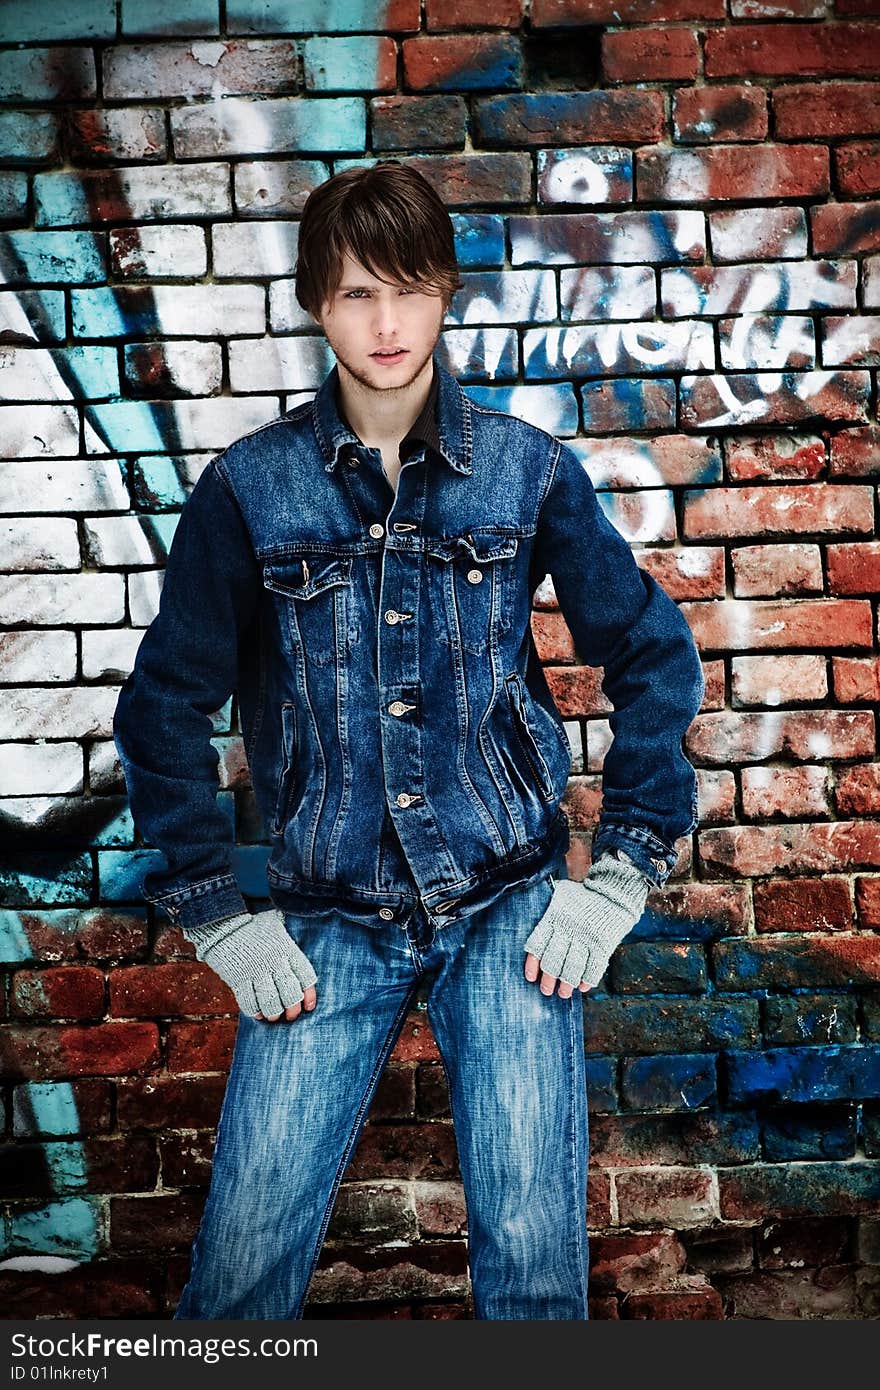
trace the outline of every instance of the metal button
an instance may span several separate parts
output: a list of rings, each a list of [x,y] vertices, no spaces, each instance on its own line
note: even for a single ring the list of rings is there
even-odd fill
[[[347,455],[346,462],[350,468],[357,468],[359,465],[359,460],[357,456],[353,454]]]
[[[406,704],[399,700],[395,700],[388,707],[390,713],[396,717],[400,717],[415,706]]]
[[[400,614],[394,610],[387,610],[384,615],[384,621],[388,624],[393,625],[400,621]]]
[[[411,803],[417,799],[416,796],[403,792],[397,795],[396,801],[397,805],[404,808],[408,807]]]
[[[370,526],[369,531],[370,535],[375,538],[381,537],[384,533],[384,528],[380,523],[375,523]]]
[[[379,915],[384,921],[393,920],[394,916],[394,912],[390,908],[384,907],[379,910]]]
[[[483,578],[483,572],[479,569],[472,569],[468,571],[467,576],[468,581],[474,584],[481,582]]]
[[[660,873],[665,872],[667,868],[667,862],[662,859],[655,859],[651,856],[651,861]]]

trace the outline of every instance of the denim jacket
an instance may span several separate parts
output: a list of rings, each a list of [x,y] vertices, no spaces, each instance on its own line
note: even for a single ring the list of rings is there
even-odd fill
[[[438,926],[467,915],[559,865],[571,840],[561,801],[571,771],[571,748],[532,641],[530,614],[534,592],[548,574],[580,658],[603,669],[613,739],[603,761],[603,799],[591,855],[622,848],[657,887],[664,883],[676,861],[675,841],[696,827],[696,776],[681,743],[705,692],[701,664],[687,621],[603,513],[584,465],[570,448],[533,424],[475,404],[436,358],[439,451],[417,442],[392,489],[377,450],[366,447],[339,415],[335,366],[312,399],[235,442],[204,468],[182,511],[168,555],[160,604],[120,693],[112,727],[137,828],[168,862],[147,872],[142,892],[184,930],[247,909],[232,869],[234,829],[218,801],[218,759],[211,716],[237,691],[240,725],[255,799],[268,835],[267,895],[282,910],[314,917],[340,907],[360,920],[404,922],[418,902]]]

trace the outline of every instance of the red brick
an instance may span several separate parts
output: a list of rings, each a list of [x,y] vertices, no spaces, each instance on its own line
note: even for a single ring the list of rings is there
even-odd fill
[[[204,1204],[204,1195],[183,1193],[137,1197],[115,1197],[110,1200],[110,1243],[116,1250],[149,1251],[186,1250],[195,1238]]]
[[[693,922],[711,923],[715,934],[726,936],[742,935],[748,930],[749,904],[747,889],[744,885],[716,884],[693,882],[678,884],[669,882],[658,899],[656,911],[664,920],[664,935],[668,938],[678,934],[686,937],[691,934]],[[681,933],[674,932],[672,924],[681,921]]]
[[[872,492],[870,488],[856,485],[819,483],[766,487],[713,488],[706,491],[687,491],[684,495],[684,529],[687,536],[701,539],[707,537],[770,534],[785,536],[806,532],[832,535],[839,531],[854,531],[869,534],[873,531]]]
[[[309,1291],[310,1304],[333,1304],[337,1316],[339,1306],[351,1301],[384,1300],[455,1296],[464,1297],[468,1291],[466,1246],[464,1242],[443,1241],[411,1246],[405,1250],[376,1246],[340,1246],[323,1248]]]
[[[11,1080],[33,1079],[38,1080],[91,1075],[110,1075],[137,1072],[154,1067],[160,1060],[159,1036],[156,1024],[111,1022],[90,1026],[63,1025],[56,1027],[3,1027],[0,1031],[0,1075]]]
[[[652,201],[699,203],[745,199],[816,197],[828,193],[830,187],[829,152],[824,146],[802,145],[784,146],[724,145],[711,148],[680,150],[656,147],[636,152],[636,184],[638,202]]]
[[[782,654],[777,656],[734,656],[731,661],[731,704],[734,709],[750,706],[775,706],[792,703],[802,704],[826,699],[828,691],[825,657],[819,654],[809,655]]]
[[[784,1217],[812,1216],[818,1211],[827,1216],[876,1213],[880,1196],[880,1171],[876,1162],[851,1161],[822,1161],[781,1164],[759,1164],[718,1171],[722,1215],[725,1220],[764,1219],[769,1216]]]
[[[880,702],[880,658],[874,657],[862,659],[832,656],[832,664],[834,691],[835,699],[841,703]]]
[[[69,1269],[49,1273],[38,1270],[0,1270],[0,1301],[8,1318],[81,1320],[157,1318],[160,1314],[161,1268],[143,1261],[115,1259],[88,1261]]]
[[[469,89],[475,86],[474,75],[484,71],[490,80],[485,85],[498,86],[496,71],[507,68],[514,72],[520,67],[521,60],[518,41],[511,36],[487,34],[452,35],[422,36],[403,40],[402,47],[405,85],[414,90],[463,86]]]
[[[662,138],[665,123],[662,93],[650,90],[617,91],[612,89],[553,93],[552,104],[542,92],[477,99],[474,103],[473,141],[510,145],[520,149],[538,146],[581,145],[587,128],[593,142],[636,142],[647,144]],[[577,214],[577,227],[572,227],[575,236],[584,241],[591,241],[591,229],[583,214]],[[553,233],[552,223],[560,223],[559,215],[550,219],[545,213],[540,219],[545,236]],[[599,256],[573,254],[572,261],[602,260]],[[607,236],[604,229],[594,240],[601,244]],[[557,236],[564,232],[564,224],[556,227]]]
[[[844,429],[832,435],[830,441],[830,476],[870,477],[874,475],[880,476],[880,428],[872,425],[859,428]]]
[[[725,592],[724,567],[724,551],[722,547],[688,546],[684,548],[640,549],[635,553],[638,566],[647,571],[676,602],[686,599],[722,598]]]
[[[726,703],[724,661],[720,658],[703,661],[702,666],[706,687],[701,708],[706,710],[724,708]]]
[[[453,29],[517,28],[522,20],[523,0],[484,0],[477,9],[471,0],[426,0],[426,13],[427,29],[431,31]]]
[[[207,1187],[210,1183],[215,1135],[209,1132],[203,1132],[194,1135],[186,1134],[161,1135],[158,1140],[161,1159],[163,1187]]]
[[[729,437],[725,442],[727,471],[731,482],[747,482],[757,479],[771,481],[793,479],[814,479],[824,471],[826,462],[826,445],[820,437],[787,435],[754,436],[739,434]]]
[[[460,95],[410,96],[389,95],[373,98],[370,103],[373,149],[377,151],[431,147],[463,148],[467,129],[467,106]]]
[[[608,712],[608,705],[599,688],[601,676],[596,674],[598,669],[580,666],[564,667],[553,666],[545,668],[545,677],[562,719],[571,719],[586,715]],[[541,630],[546,632],[546,625],[541,621]]]
[[[532,28],[552,26],[645,23],[681,22],[691,20],[727,18],[724,0],[620,0],[554,0],[532,0],[530,12]]]
[[[880,140],[874,142],[850,143],[836,147],[834,153],[836,180],[840,193],[846,197],[864,198],[880,194]]]
[[[458,1236],[464,1233],[467,1223],[467,1214],[463,1189],[461,1183],[433,1182],[431,1183],[415,1183],[412,1198],[405,1186],[392,1186],[395,1204],[407,1218],[411,1217],[410,1201],[412,1202],[417,1230],[420,1236],[429,1235]],[[368,1187],[368,1193],[376,1191],[373,1187]]]
[[[443,1121],[411,1124],[376,1124],[370,1120],[364,1127],[346,1173],[349,1181],[384,1178],[405,1178],[425,1180],[460,1180],[456,1143],[452,1123]]]
[[[412,165],[435,189],[443,201],[452,207],[466,207],[472,204],[502,205],[529,202],[531,173],[527,154],[515,152],[494,152],[490,153],[455,155],[423,155],[402,157],[400,162]]]
[[[680,422],[686,427],[701,429],[760,420],[763,425],[784,427],[799,426],[809,417],[822,416],[831,421],[864,421],[870,404],[870,378],[867,371],[855,369],[833,372],[788,370],[782,375],[768,371],[728,373],[722,376],[707,374],[680,378]],[[705,267],[710,272],[738,267]]]
[[[172,1023],[168,1036],[168,1070],[175,1073],[196,1073],[216,1071],[229,1071],[238,1024],[236,1020],[219,1019],[188,1023]]]
[[[408,1063],[440,1060],[440,1054],[425,1012],[415,1010],[408,1015],[391,1055],[393,1060],[399,1063]]]
[[[578,455],[584,462],[596,486],[613,488],[654,487],[660,482],[668,486],[692,484],[706,486],[721,480],[721,452],[717,439],[681,434],[672,434],[653,437],[619,437],[609,440],[598,438],[575,441]],[[576,283],[580,276],[595,283],[593,277],[596,267],[578,267],[561,272],[563,285]],[[576,298],[575,290],[563,291],[563,296],[570,302]],[[614,272],[612,267],[608,287],[613,290]]]
[[[658,1164],[685,1166],[743,1163],[757,1159],[761,1151],[758,1125],[751,1116],[705,1110],[661,1114],[591,1115],[591,1162],[593,1167],[639,1169]],[[679,1049],[683,1044],[673,1043],[672,1048]]]
[[[587,1223],[591,1230],[606,1230],[614,1224],[614,1217],[612,1207],[612,1181],[609,1173],[590,1168],[588,1172],[587,1197]]]
[[[727,651],[802,646],[815,648],[868,647],[872,645],[870,604],[868,600],[816,598],[792,601],[726,599],[707,603],[681,603],[680,609],[687,620],[702,654],[717,650]]]
[[[718,990],[773,988],[822,988],[827,986],[874,985],[880,980],[880,938],[872,936],[809,934],[781,934],[752,939],[715,942],[712,947]]]
[[[189,1129],[212,1128],[217,1125],[227,1080],[223,1075],[192,1078],[156,1075],[122,1080],[117,1083],[117,1122],[121,1130],[185,1128]]]
[[[810,212],[814,254],[849,255],[880,250],[880,201],[852,204],[832,203],[811,207]]]
[[[153,1136],[126,1136],[120,1137],[81,1138],[75,1141],[77,1158],[81,1164],[88,1190],[95,1193],[128,1192],[155,1189],[159,1176],[159,1158]],[[62,1193],[79,1191],[80,1174],[73,1180],[53,1177],[53,1163],[58,1162],[62,1173],[65,1165],[54,1158],[54,1153],[64,1154],[69,1163],[70,1144],[65,1142],[62,1149],[56,1143],[18,1144],[7,1149],[4,1167],[5,1196],[50,1199]]]
[[[20,929],[16,939],[27,943],[28,955],[22,959],[55,963],[66,960],[78,962],[142,955],[147,947],[147,923],[145,914],[139,916],[110,908],[93,909],[19,910],[15,915]]]
[[[817,89],[814,83],[780,85],[772,93],[776,135],[779,139],[832,137],[850,135],[864,135],[880,132],[880,82],[823,82],[821,89],[821,100],[816,99]]]
[[[698,791],[698,817],[700,825],[734,822],[737,818],[736,803],[736,783],[732,772],[725,770],[714,770],[697,769]]]
[[[803,1218],[793,1220],[772,1222],[762,1227],[758,1234],[757,1247],[758,1262],[764,1269],[780,1269],[790,1266],[813,1266],[837,1264],[846,1258],[850,1241],[848,1223],[844,1220],[832,1218]]]
[[[634,1294],[622,1302],[621,1309],[624,1318],[628,1320],[721,1320],[724,1316],[720,1293],[703,1280],[700,1287],[678,1289]],[[700,1282],[694,1276],[693,1283]]]
[[[816,879],[772,880],[754,884],[753,894],[755,926],[758,933],[788,932],[850,932],[854,924],[852,891],[849,881],[843,878]]]
[[[210,967],[198,961],[190,963],[151,964],[110,971],[110,1014],[117,1017],[174,1016],[239,1012],[233,993]]]
[[[653,26],[650,30],[638,30],[604,33],[601,37],[602,68],[604,76],[609,82],[621,82],[695,80],[699,69],[699,46],[697,34],[690,28],[661,29]]]
[[[875,76],[880,58],[880,26],[869,24],[820,22],[816,23],[768,23],[727,26],[708,30],[705,37],[705,75],[709,78],[733,76],[840,76],[846,78],[860,75]]]
[[[62,966],[40,970],[18,970],[12,977],[10,1005],[12,1014],[25,1018],[101,1018],[105,1011],[105,988],[103,971],[93,967]]]
[[[598,1292],[630,1292],[638,1289],[662,1287],[672,1281],[685,1267],[685,1250],[677,1236],[670,1233],[617,1234],[592,1237],[590,1243],[591,1268],[590,1284]]]
[[[822,592],[823,584],[821,553],[817,545],[808,543],[781,545],[760,545],[735,548],[730,552],[734,575],[734,593],[736,597],[783,596]]]
[[[860,544],[832,544],[827,549],[828,580],[830,592],[840,594],[880,592],[880,541]]]
[[[782,1272],[758,1272],[719,1279],[720,1291],[724,1299],[728,1318],[791,1321],[799,1319],[857,1319],[860,1315],[856,1306],[854,1277],[851,1266],[827,1266],[816,1270],[789,1270]]]
[[[828,769],[823,766],[814,766],[791,768],[768,765],[742,768],[742,793],[743,815],[749,819],[769,819],[775,816],[792,819],[810,816],[827,816],[831,813]]]
[[[880,824],[856,821],[840,821],[829,824],[802,824],[710,828],[699,833],[699,855],[702,866],[710,872],[720,874],[728,873],[740,877],[761,877],[773,873],[844,872],[862,868],[880,868]]]
[[[673,93],[673,132],[675,141],[688,144],[702,144],[712,142],[759,140],[767,138],[768,124],[765,92],[761,89],[731,85],[727,86],[684,88]]]
[[[685,1169],[646,1169],[618,1174],[615,1181],[620,1224],[625,1226],[654,1225],[672,1226],[677,1229],[685,1226],[703,1224],[717,1216],[717,1200],[714,1194],[712,1177],[709,1173]]]
[[[880,929],[880,877],[872,878],[861,877],[857,880],[856,893],[856,905],[859,917],[859,925],[863,928],[874,930]]]
[[[216,99],[230,93],[248,96],[258,94],[292,93],[297,90],[297,43],[293,40],[236,39],[209,41],[211,60],[206,61],[204,50],[197,42],[124,44],[103,51],[104,97],[108,99],[161,98],[212,96]]]
[[[853,818],[880,814],[880,762],[870,764],[839,769],[837,776],[836,801],[839,815]]]
[[[619,1309],[618,1300],[612,1296],[606,1297],[589,1297],[588,1302],[589,1318],[594,1321],[599,1320],[619,1320]]]

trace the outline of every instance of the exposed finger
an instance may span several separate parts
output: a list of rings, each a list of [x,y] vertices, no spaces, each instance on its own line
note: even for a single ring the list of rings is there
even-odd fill
[[[301,1002],[297,1002],[296,1004],[289,1006],[285,1010],[285,1018],[289,1021],[293,1021],[299,1016],[302,1011],[302,1006]]]
[[[542,972],[540,987],[542,993],[548,996],[553,994],[557,981],[557,977],[550,975],[546,972]]]
[[[307,1011],[311,1011],[315,1007],[317,999],[316,987],[313,985],[307,988],[304,993],[303,1005]]]
[[[533,953],[527,953],[525,961],[525,976],[530,982],[534,982],[538,976],[539,960]]]
[[[559,997],[565,999],[570,998],[573,992],[573,987],[567,981],[560,981],[558,991]]]
[[[593,986],[587,984],[583,979],[580,983],[579,988],[582,992],[586,992],[590,990]]]

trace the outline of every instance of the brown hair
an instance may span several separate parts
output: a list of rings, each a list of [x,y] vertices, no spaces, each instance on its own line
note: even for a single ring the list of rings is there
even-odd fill
[[[316,319],[342,279],[344,252],[348,253],[377,277],[436,286],[448,304],[455,290],[461,287],[455,251],[453,226],[446,207],[430,183],[411,166],[389,158],[369,167],[351,167],[335,174],[311,192],[304,207],[299,233],[295,288],[297,302]]]

